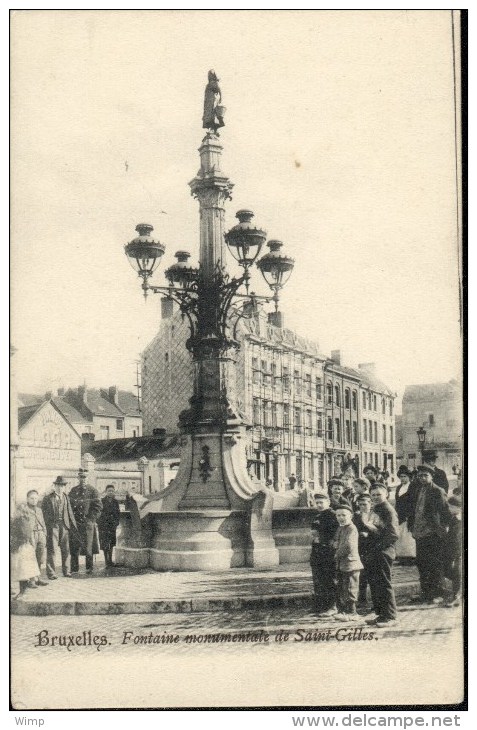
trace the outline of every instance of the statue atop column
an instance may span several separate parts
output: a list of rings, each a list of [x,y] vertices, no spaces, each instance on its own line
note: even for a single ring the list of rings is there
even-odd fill
[[[205,89],[204,101],[203,128],[211,130],[217,135],[217,129],[224,126],[224,122],[223,117],[225,112],[225,108],[221,103],[221,92],[219,84],[219,80],[214,70],[208,71],[208,83]]]

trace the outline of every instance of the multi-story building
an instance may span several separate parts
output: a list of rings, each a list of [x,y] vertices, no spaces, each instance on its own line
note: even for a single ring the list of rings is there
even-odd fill
[[[276,326],[261,312],[248,319],[241,320],[238,335],[241,347],[237,354],[235,389],[239,408],[249,428],[248,455],[250,467],[258,479],[268,481],[278,490],[287,488],[289,475],[314,486],[323,486],[332,475],[341,472],[345,464],[352,461],[356,472],[369,462],[395,473],[394,393],[375,376],[373,364],[364,364],[355,369],[341,365],[340,351],[333,351],[331,358],[321,353],[318,344],[300,336],[288,329]],[[173,308],[170,301],[163,300],[162,321],[158,334],[142,354],[142,401],[145,433],[150,433],[159,425],[170,432],[177,429],[179,413],[188,407],[188,401],[192,393],[193,371],[192,359],[184,344],[189,334],[187,324]]]
[[[73,389],[59,388],[56,395],[49,391],[43,396],[36,396],[28,394],[19,394],[19,403],[20,407],[36,405],[46,401],[51,401],[64,417],[80,435],[89,434],[90,438],[99,439],[138,437],[142,435],[142,415],[137,396],[131,392],[120,390],[114,385],[106,389],[94,389],[80,386]]]
[[[411,467],[416,466],[420,460],[419,445],[417,431],[421,426],[426,430],[425,441],[425,447],[436,449],[438,453],[438,466],[446,471],[448,476],[452,476],[455,470],[461,470],[462,450],[462,431],[463,417],[462,394],[461,388],[457,380],[451,380],[446,383],[438,383],[407,386],[404,392],[402,410],[402,451],[399,455],[404,463]]]

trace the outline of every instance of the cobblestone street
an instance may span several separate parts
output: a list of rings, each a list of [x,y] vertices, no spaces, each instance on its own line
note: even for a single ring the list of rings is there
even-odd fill
[[[319,619],[303,608],[203,613],[150,615],[12,617],[12,676],[22,677],[15,700],[17,708],[60,708],[62,700],[58,698],[52,677],[61,678],[61,684],[72,689],[67,701],[70,707],[294,706],[369,704],[447,703],[460,701],[460,688],[455,685],[455,677],[461,677],[462,650],[460,609],[402,607],[398,625],[385,630],[366,625],[364,619],[354,625]],[[52,636],[71,636],[79,638],[80,645],[52,646]],[[234,642],[216,638],[218,634],[240,636]]]

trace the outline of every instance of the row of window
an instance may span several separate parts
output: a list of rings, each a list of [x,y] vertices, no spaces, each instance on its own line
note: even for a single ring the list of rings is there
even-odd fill
[[[263,426],[268,427],[282,427],[286,429],[293,426],[295,433],[301,433],[303,427],[307,435],[316,434],[318,438],[323,438],[324,426],[323,412],[319,411],[315,414],[315,423],[312,410],[308,409],[304,413],[300,407],[293,408],[293,424],[291,424],[291,407],[287,404],[283,404],[281,413],[276,402],[268,401],[263,401]],[[341,443],[343,436],[341,426],[341,420],[338,416],[334,419],[330,416],[326,417],[326,438]],[[346,444],[358,445],[358,424],[356,420],[345,419],[344,439]],[[378,423],[363,418],[363,441],[378,443]],[[394,427],[382,424],[382,443],[387,445],[389,437],[389,444],[394,445]],[[262,424],[260,401],[257,397],[253,399],[253,420],[255,425]]]
[[[254,368],[252,379],[254,384],[277,387],[282,386],[284,392],[290,392],[291,380],[288,368],[284,367],[281,377],[276,375],[276,363],[272,363],[270,374]],[[307,397],[312,398],[312,380],[310,374],[305,374],[303,380],[298,371],[294,371],[293,381],[295,394],[299,395],[303,392]],[[328,380],[326,387],[326,399],[327,405],[341,406],[341,389],[338,384],[334,385]],[[345,388],[344,395],[344,405],[345,409],[357,411],[358,407],[358,391]],[[363,409],[377,411],[377,394],[362,391]],[[393,400],[382,397],[382,413],[386,416],[387,409],[391,417],[393,413]],[[321,378],[316,378],[314,383],[316,400],[322,400],[323,395]]]
[[[365,419],[363,419],[363,441],[378,443],[378,422]],[[386,445],[389,434],[389,442],[392,446],[394,442],[394,430],[393,426],[388,426],[384,423],[382,426],[382,443]]]
[[[362,407],[363,409],[377,412],[378,406],[377,395],[370,392],[362,391]],[[393,416],[393,400],[382,397],[381,400],[381,406],[382,414],[385,416],[388,410],[389,416]]]

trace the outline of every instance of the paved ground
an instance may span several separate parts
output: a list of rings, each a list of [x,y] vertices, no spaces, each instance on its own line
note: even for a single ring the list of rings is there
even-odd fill
[[[237,569],[217,572],[158,572],[150,570],[135,571],[122,568],[106,570],[99,563],[93,574],[89,576],[82,572],[69,579],[61,578],[35,590],[28,590],[23,601],[14,602],[12,609],[15,614],[26,615],[73,614],[179,612],[237,610],[255,607],[259,605],[273,607],[301,603],[308,606],[312,588],[310,567],[305,564],[280,566],[272,570]],[[396,565],[394,572],[394,581],[397,595],[402,597],[417,592],[418,578],[416,568]]]
[[[398,626],[383,630],[367,626],[365,620],[353,625],[318,619],[304,608],[289,607],[285,609],[150,615],[12,617],[12,674],[14,703],[17,709],[112,707],[201,707],[373,705],[380,704],[443,704],[461,701],[462,653],[461,612],[459,608],[423,607],[401,607]],[[53,636],[65,636],[66,647],[52,641]]]

